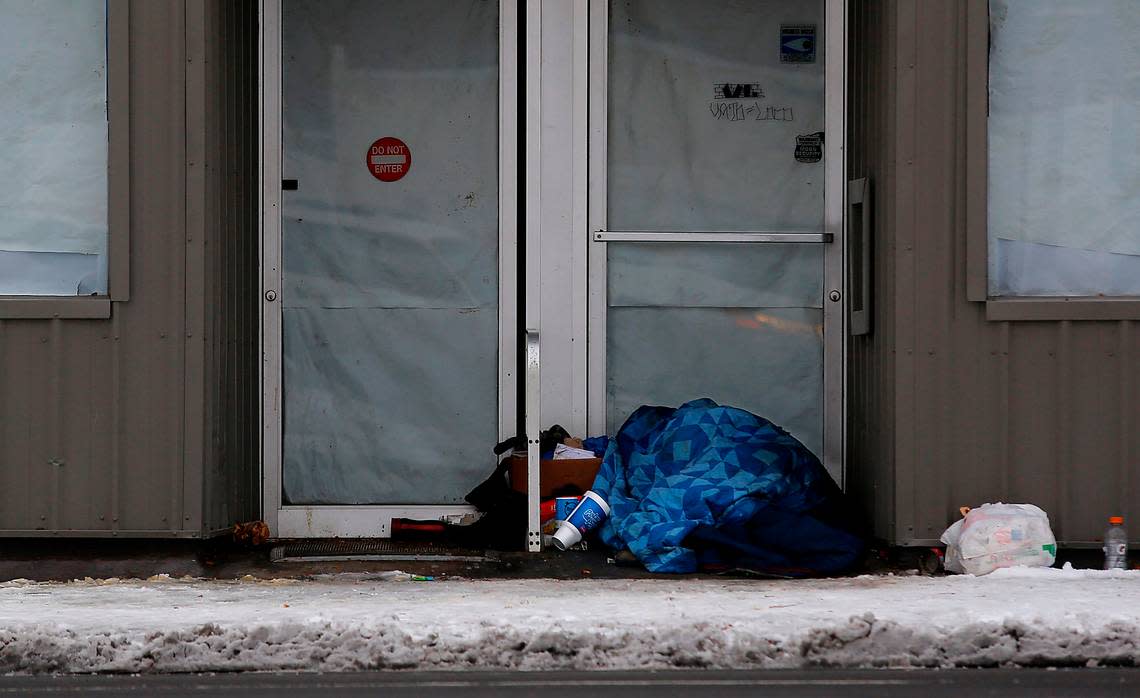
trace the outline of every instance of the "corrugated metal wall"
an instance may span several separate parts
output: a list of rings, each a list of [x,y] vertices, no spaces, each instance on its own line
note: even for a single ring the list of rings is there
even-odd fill
[[[256,0],[212,0],[205,7],[206,88],[203,95],[206,115],[207,229],[208,268],[206,302],[211,311],[208,371],[212,378],[208,381],[205,530],[211,531],[260,516],[260,333],[259,226],[259,118],[258,9]]]
[[[861,27],[869,40],[856,51],[873,67],[851,91],[854,111],[852,172],[867,171],[876,185],[876,325],[873,338],[853,341],[851,360],[852,472],[864,501],[876,502],[875,532],[901,545],[931,542],[957,515],[958,506],[998,500],[1036,503],[1048,512],[1058,539],[1073,545],[1098,541],[1108,515],[1140,513],[1140,390],[1140,340],[1134,321],[987,322],[984,304],[966,300],[966,185],[972,169],[985,164],[967,160],[965,91],[968,80],[986,80],[986,74],[966,74],[966,1],[855,0],[852,26]],[[881,514],[881,493],[893,485],[893,505]]]
[[[885,232],[894,228],[891,207],[895,184],[890,135],[894,122],[894,44],[889,40],[896,30],[888,3],[877,0],[848,0],[848,178],[869,178],[872,198],[871,231],[867,233],[872,261],[872,291],[871,334],[848,338],[848,489],[860,504],[874,531],[882,537],[894,527],[894,453],[893,430],[885,427],[894,423],[894,319],[890,305],[884,301],[894,295],[893,259]]]
[[[248,197],[255,165],[249,157],[257,139],[249,115],[217,131],[226,111],[247,111],[249,85],[256,68],[256,33],[250,34],[251,3],[139,0],[130,4],[130,301],[114,304],[110,320],[0,320],[0,535],[197,536],[251,515],[256,467],[256,350],[257,322],[245,280],[256,284],[256,205],[232,208],[221,196]],[[231,74],[219,63],[208,67],[208,50],[220,61],[232,59],[245,67]],[[224,29],[242,38],[213,37]]]

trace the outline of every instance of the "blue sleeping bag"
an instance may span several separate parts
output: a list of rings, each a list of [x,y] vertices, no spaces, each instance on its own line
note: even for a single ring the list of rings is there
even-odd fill
[[[592,489],[608,501],[612,512],[598,533],[605,544],[617,550],[629,548],[650,571],[682,573],[705,569],[741,568],[785,577],[840,573],[856,563],[863,548],[839,490],[815,455],[782,428],[746,411],[699,398],[676,408],[643,406],[633,413],[610,443]]]

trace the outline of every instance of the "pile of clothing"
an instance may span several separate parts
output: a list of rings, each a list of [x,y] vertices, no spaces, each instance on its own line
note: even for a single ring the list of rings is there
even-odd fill
[[[644,406],[633,412],[614,438],[600,437],[578,441],[557,425],[541,434],[540,447],[545,458],[557,458],[560,450],[572,456],[604,455],[591,491],[603,499],[611,511],[595,534],[623,560],[635,559],[652,572],[745,571],[779,577],[800,577],[843,573],[858,563],[864,547],[857,516],[816,456],[784,429],[753,413],[700,398],[676,408]],[[428,535],[468,547],[521,550],[527,525],[526,495],[507,484],[508,458],[504,458],[492,475],[465,498],[483,514],[473,525],[455,526],[432,522],[400,521],[409,534]],[[514,437],[495,447],[497,455],[526,447],[525,437]],[[582,494],[580,487],[550,493],[551,497]]]

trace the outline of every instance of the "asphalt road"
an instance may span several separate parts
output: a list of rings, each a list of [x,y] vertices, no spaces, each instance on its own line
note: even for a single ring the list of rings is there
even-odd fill
[[[729,672],[713,671],[544,673],[458,672],[370,672],[333,674],[245,673],[241,674],[0,677],[0,696],[118,695],[274,697],[281,696],[332,696],[439,697],[455,698],[601,696],[660,698],[664,696],[710,696],[733,698],[739,696],[792,697],[839,696],[845,698],[911,696],[926,698],[981,698],[987,696],[1047,698],[1054,696],[1140,696],[1140,669],[981,669],[929,671],[905,670],[842,671],[838,670]]]

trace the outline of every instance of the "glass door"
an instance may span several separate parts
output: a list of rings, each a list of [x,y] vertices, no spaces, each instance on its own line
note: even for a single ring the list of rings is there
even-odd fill
[[[527,102],[521,111],[516,96],[518,7],[512,0],[264,0],[264,101],[263,276],[265,516],[276,536],[384,536],[392,517],[434,518],[468,511],[461,499],[491,468],[490,445],[516,432],[517,128],[527,125],[528,326],[541,330],[541,423],[561,423],[585,434],[614,433],[635,407],[708,397],[751,410],[786,428],[816,453],[841,484],[843,459],[843,0],[591,0],[527,4]]]
[[[591,432],[614,434],[631,412],[642,404],[673,405],[703,397],[750,410],[786,428],[819,457],[842,483],[842,248],[840,244],[843,181],[842,2],[787,0],[594,0],[590,20],[590,120],[589,420]]]
[[[265,3],[266,145],[266,359],[265,510],[276,536],[384,536],[393,517],[431,518],[468,511],[462,499],[492,468],[491,447],[515,426],[514,184],[514,3],[483,0],[282,0]]]

